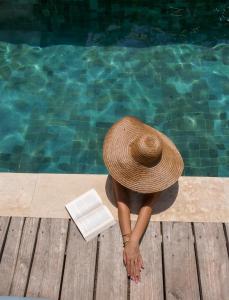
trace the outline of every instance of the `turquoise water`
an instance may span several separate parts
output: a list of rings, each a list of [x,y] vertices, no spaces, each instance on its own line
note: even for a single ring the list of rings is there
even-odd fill
[[[107,173],[102,158],[102,145],[105,134],[113,123],[126,115],[133,115],[166,134],[172,139],[182,154],[185,164],[184,175],[211,176],[229,176],[229,7],[227,1],[187,0],[140,0],[123,1],[109,0],[2,0],[0,6],[0,172],[99,173]]]
[[[133,115],[166,134],[172,139],[182,154],[185,164],[184,175],[213,176],[229,176],[229,44],[220,43],[210,47],[186,43],[178,44],[156,45],[142,48],[117,46],[100,46],[56,45],[44,47],[0,42],[0,117],[1,121],[0,134],[0,172],[95,173],[107,173],[102,158],[102,145],[105,133],[114,122],[126,115]]]

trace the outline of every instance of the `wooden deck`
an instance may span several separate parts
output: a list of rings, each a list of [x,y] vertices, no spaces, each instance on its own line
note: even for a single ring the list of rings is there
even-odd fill
[[[150,222],[141,242],[140,249],[144,262],[145,268],[141,273],[141,282],[137,284],[127,278],[127,274],[122,259],[122,239],[118,223],[101,234],[95,239],[87,243],[83,238],[74,223],[67,219],[47,219],[15,217],[0,217],[0,295],[7,295],[45,297],[49,299],[76,300],[99,299],[113,299],[117,300],[126,299],[176,299],[195,300],[200,299],[229,300],[229,270],[228,249],[229,223]],[[131,221],[133,227],[135,221]]]

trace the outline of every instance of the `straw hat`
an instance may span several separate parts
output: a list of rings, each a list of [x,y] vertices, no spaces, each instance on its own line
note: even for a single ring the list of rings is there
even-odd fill
[[[126,116],[112,125],[105,136],[103,146],[103,156],[104,162],[112,177],[122,185],[134,191],[141,193],[151,193],[163,190],[174,184],[182,174],[184,167],[184,163],[180,153],[173,142],[164,134],[152,127],[144,123],[135,117],[131,116]]]

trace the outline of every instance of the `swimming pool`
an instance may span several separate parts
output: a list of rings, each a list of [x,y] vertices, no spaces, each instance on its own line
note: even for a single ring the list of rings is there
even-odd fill
[[[0,131],[0,172],[21,172],[76,173],[107,173],[102,158],[102,146],[104,135],[113,123],[125,115],[133,115],[168,135],[175,143],[183,156],[185,165],[184,175],[207,176],[229,176],[229,36],[228,32],[229,18],[227,5],[219,1],[213,4],[203,1],[193,2],[192,6],[182,1],[161,2],[160,6],[152,4],[152,1],[126,1],[122,7],[117,1],[45,1],[22,1],[18,1],[13,16],[9,17],[11,3],[3,1],[0,14],[0,89],[1,96],[0,109],[1,126]]]

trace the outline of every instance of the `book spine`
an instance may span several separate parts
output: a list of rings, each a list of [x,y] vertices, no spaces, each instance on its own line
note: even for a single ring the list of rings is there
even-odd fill
[[[84,214],[79,216],[77,219],[77,220],[81,220],[79,219],[87,217],[88,214],[97,209],[104,204],[99,203],[94,206],[92,207],[94,208],[92,208],[84,213]]]

